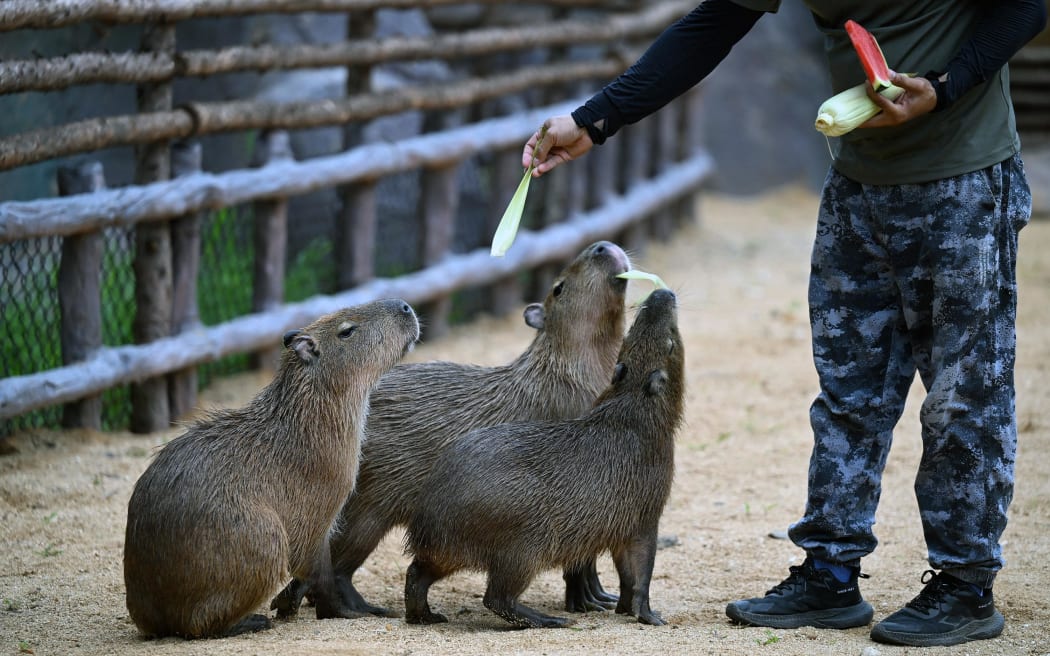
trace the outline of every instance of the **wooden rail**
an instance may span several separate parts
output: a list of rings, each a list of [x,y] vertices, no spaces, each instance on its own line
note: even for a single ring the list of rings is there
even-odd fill
[[[57,258],[52,237],[61,236],[61,259],[52,289],[60,303],[61,367],[0,380],[0,435],[25,413],[64,403],[63,425],[99,427],[100,393],[119,385],[130,387],[130,429],[143,433],[166,427],[195,404],[198,366],[233,354],[249,354],[257,367],[272,363],[280,334],[335,308],[393,295],[407,299],[425,313],[427,337],[437,335],[451,321],[454,291],[482,287],[490,311],[503,314],[545,290],[551,276],[584,245],[599,238],[616,239],[638,250],[650,234],[666,239],[677,224],[673,216],[707,176],[712,164],[695,140],[695,92],[667,106],[657,124],[630,126],[620,139],[596,150],[588,162],[539,185],[530,202],[540,204],[534,233],[524,231],[506,258],[490,258],[485,248],[454,254],[462,206],[461,167],[468,162],[490,182],[480,230],[491,231],[520,174],[520,149],[525,139],[550,115],[567,113],[641,54],[636,48],[695,5],[684,0],[544,0],[539,23],[513,27],[486,25],[424,37],[376,38],[377,10],[459,5],[459,0],[7,0],[0,3],[0,30],[51,29],[87,22],[142,25],[138,52],[74,52],[62,56],[0,61],[0,94],[73,91],[81,84],[134,84],[138,104],[110,115],[32,129],[0,138],[0,172],[59,159],[61,197],[0,203],[0,246],[19,257],[17,266],[0,271],[0,288],[24,267],[42,280],[50,279],[49,261],[32,257]],[[237,262],[250,276],[250,314],[203,327],[197,288],[203,250],[216,239],[202,234],[208,212],[249,207],[248,254]],[[331,11],[346,27],[342,43],[283,46],[261,43],[180,51],[175,28],[183,19]],[[172,100],[176,80],[248,71],[273,71],[344,68],[346,85],[339,97],[312,101],[265,102],[249,98]],[[303,222],[288,210],[294,197],[332,188],[340,204],[324,234],[313,236],[330,246],[338,273],[323,288],[340,290],[288,305],[284,288],[292,235],[302,234]],[[400,221],[416,248],[396,264],[410,274],[377,280],[382,182],[387,176],[418,172],[417,205]],[[435,59],[454,63],[453,79],[377,91],[369,84],[375,67],[392,63]],[[256,151],[251,167],[209,174],[205,135],[245,132]],[[61,159],[120,147],[134,146],[134,183],[107,189],[101,167],[90,159]],[[373,119],[407,112],[422,113],[422,134],[363,145],[364,126]],[[289,147],[290,131],[337,126],[342,152],[297,160]],[[118,328],[134,342],[103,347],[101,328],[115,292],[126,298],[134,290],[133,319]],[[123,234],[119,267],[131,266],[135,282],[99,285],[111,248],[103,235]],[[530,291],[522,285],[522,269],[533,269]],[[586,19],[572,18],[574,8],[587,8]],[[32,371],[33,363],[24,363],[6,371]],[[583,57],[574,46],[591,44]]]
[[[0,32],[22,29],[51,29],[91,21],[115,24],[158,22],[175,22],[195,18],[237,16],[266,13],[343,12],[359,12],[385,8],[406,9],[461,4],[463,0],[47,0],[4,0],[0,5]],[[569,7],[608,7],[616,5],[606,0],[544,0],[542,4]],[[503,0],[474,0],[486,4],[497,4]],[[623,3],[630,7],[634,3]]]
[[[0,243],[49,235],[70,235],[112,227],[128,227],[140,222],[158,221],[195,212],[237,205],[258,200],[301,195],[324,188],[378,178],[451,160],[461,160],[476,152],[501,149],[522,144],[546,117],[570,111],[580,103],[574,101],[540,108],[505,118],[492,119],[442,132],[418,136],[396,142],[368,144],[340,154],[315,158],[304,162],[284,158],[258,168],[237,170],[220,174],[196,173],[157,183],[113,189],[101,189],[92,194],[37,200],[0,203]]]
[[[504,258],[492,258],[486,248],[462,255],[451,256],[423,270],[390,279],[374,279],[351,290],[330,296],[319,296],[300,303],[286,305],[271,311],[248,315],[212,328],[192,330],[146,344],[103,349],[81,363],[42,372],[0,380],[0,418],[12,417],[48,405],[80,399],[113,386],[160,375],[236,353],[274,345],[286,330],[304,325],[320,315],[343,307],[381,298],[400,297],[413,304],[428,301],[461,288],[494,282],[522,269],[572,258],[585,244],[624,230],[670,203],[693,193],[713,169],[710,157],[703,153],[669,167],[663,176],[638,185],[621,198],[615,198],[598,209],[535,233],[523,229]]]
[[[167,80],[173,77],[194,77],[246,71],[266,71],[368,65],[391,62],[429,59],[452,60],[530,48],[605,42],[651,34],[688,11],[695,4],[691,1],[654,4],[634,13],[614,15],[600,20],[573,20],[533,27],[479,29],[463,33],[439,34],[432,37],[394,37],[378,40],[370,38],[329,44],[282,46],[267,45],[230,47],[219,50],[194,50],[179,52],[169,57],[153,53],[79,53],[62,57],[0,62],[0,94],[29,91],[52,91],[88,83],[143,83]]]

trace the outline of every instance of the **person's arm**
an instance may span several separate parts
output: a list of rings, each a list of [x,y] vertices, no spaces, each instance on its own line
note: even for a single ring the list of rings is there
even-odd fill
[[[884,110],[860,126],[864,128],[896,125],[926,113],[945,109],[971,89],[985,81],[1003,66],[1029,41],[1047,26],[1047,11],[1043,0],[985,1],[983,12],[973,35],[950,61],[944,71],[931,71],[918,79],[897,75],[891,82],[906,89],[896,101],[889,101],[869,91],[869,96]]]
[[[737,41],[753,27],[763,12],[746,8],[729,0],[707,0],[663,31],[636,63],[572,113],[575,122],[586,130],[594,144],[601,144],[624,125],[633,123],[653,113],[706,77],[726,56]]]
[[[705,0],[702,4],[667,28],[652,44],[643,56],[625,72],[569,115],[548,118],[541,129],[536,131],[524,146],[522,157],[523,168],[534,164],[533,176],[538,177],[557,166],[581,156],[613,134],[625,124],[632,123],[652,113],[700,81],[718,65],[737,41],[750,30],[764,12],[746,8],[730,0]]]
[[[1044,0],[1015,0],[1008,2],[986,2],[983,14],[972,37],[949,63],[944,71],[931,71],[924,76],[932,81],[937,94],[936,112],[948,106],[972,88],[985,81],[998,70],[1029,41],[1046,27],[1047,12]]]

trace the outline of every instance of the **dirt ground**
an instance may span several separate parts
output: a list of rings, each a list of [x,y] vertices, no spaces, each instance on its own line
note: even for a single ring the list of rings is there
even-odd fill
[[[3,543],[0,559],[0,654],[489,654],[864,654],[1050,654],[1050,536],[1050,386],[1050,220],[1034,221],[1021,235],[1017,376],[1020,445],[1016,494],[1003,544],[1008,561],[994,592],[1008,623],[1002,638],[953,648],[911,649],[872,644],[866,627],[844,631],[738,628],[723,616],[727,601],[761,594],[800,561],[800,552],[782,535],[802,511],[810,441],[807,410],[816,388],[808,340],[806,281],[817,199],[807,192],[788,188],[748,200],[710,195],[698,203],[699,220],[666,243],[633,255],[636,267],[658,274],[680,294],[680,324],[687,353],[687,422],[678,436],[676,483],[660,527],[667,546],[658,551],[651,594],[653,607],[669,622],[665,627],[644,626],[627,617],[608,613],[579,615],[571,629],[514,631],[482,607],[483,576],[459,573],[431,589],[431,606],[451,616],[450,624],[431,627],[408,626],[400,619],[315,620],[312,609],[266,633],[210,641],[140,640],[126,612],[121,563],[127,501],[154,448],[178,431],[144,436],[74,432],[32,432],[13,437],[19,453],[0,458],[0,509]],[[927,562],[911,484],[920,450],[917,415],[920,392],[916,384],[887,466],[876,529],[881,545],[863,564],[870,577],[861,588],[880,619],[916,595]],[[482,319],[418,349],[409,357],[502,364],[523,350],[531,335],[517,313],[505,319]],[[401,610],[405,558],[399,532],[389,535],[354,581],[372,602]],[[267,381],[256,374],[223,381],[204,394],[205,405],[242,404]],[[548,613],[561,613],[562,582],[553,571],[534,582],[522,600]],[[603,557],[598,566],[607,588],[617,589],[612,561]],[[635,301],[648,291],[643,283],[632,283],[628,298]]]

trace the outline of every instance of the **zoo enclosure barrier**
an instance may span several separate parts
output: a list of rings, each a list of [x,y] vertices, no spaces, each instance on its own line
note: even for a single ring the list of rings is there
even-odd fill
[[[54,57],[0,61],[0,94],[48,93],[89,84],[135,85],[138,106],[133,114],[102,116],[0,136],[0,172],[47,163],[54,165],[60,197],[0,202],[0,287],[5,343],[0,382],[0,432],[40,424],[151,431],[165,428],[195,406],[202,365],[246,353],[257,366],[272,366],[280,334],[340,307],[394,295],[420,305],[429,336],[445,331],[461,290],[483,290],[483,308],[499,315],[544,292],[561,265],[589,242],[606,237],[636,250],[650,237],[664,239],[693,214],[692,200],[712,167],[699,139],[699,91],[691,92],[590,154],[585,162],[533,183],[523,229],[507,257],[489,258],[487,243],[521,175],[520,146],[548,115],[567,112],[641,53],[637,50],[694,3],[561,0],[531,3],[543,20],[522,26],[499,24],[499,2],[469,24],[422,36],[376,37],[376,17],[381,11],[434,11],[456,3],[438,0],[143,0],[128,2],[10,0],[0,5],[0,31],[58,28],[87,21],[141,25],[140,52],[82,52]],[[338,43],[284,45],[266,44],[179,51],[175,26],[187,19],[292,12],[327,12],[345,23],[346,38]],[[173,82],[185,76],[336,67],[345,72],[345,96],[278,102],[254,99],[173,103]],[[339,205],[327,239],[330,281],[289,298],[289,263],[298,261],[287,245],[300,221],[289,213],[290,200],[321,189],[337,189]],[[460,63],[452,80],[376,89],[373,81],[384,64],[437,58]],[[206,173],[203,136],[221,133],[250,133],[256,146],[252,166]],[[205,280],[229,273],[236,261],[250,270],[236,289],[247,295],[243,311],[206,322],[201,316],[210,299]],[[417,197],[409,224],[390,229],[379,218],[388,179],[412,172]],[[296,161],[289,136],[319,126],[342,130],[337,151]],[[82,156],[132,146],[134,182],[109,190],[100,162]],[[371,120],[414,113],[422,115],[421,133],[377,141],[363,136]],[[464,227],[464,169],[469,163],[481,180],[480,223]],[[399,241],[413,242],[411,260],[391,275],[378,275],[383,251]],[[238,231],[224,231],[235,209],[249,216]],[[115,402],[128,411],[104,422],[104,407]]]

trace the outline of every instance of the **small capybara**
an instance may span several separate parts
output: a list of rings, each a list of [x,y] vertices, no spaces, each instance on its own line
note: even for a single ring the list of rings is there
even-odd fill
[[[293,576],[311,580],[319,618],[348,616],[333,585],[328,537],[343,502],[352,489],[358,466],[361,437],[371,388],[419,339],[419,325],[413,309],[403,300],[384,300],[338,311],[284,336],[285,349],[274,380],[243,408],[214,412],[163,447],[135,485],[129,504],[124,556],[124,569],[129,615],[144,636],[218,637],[269,628],[269,618],[254,612]]]
[[[591,406],[611,377],[624,332],[626,281],[616,276],[630,269],[630,261],[620,246],[603,240],[586,247],[554,281],[542,304],[530,304],[524,311],[525,322],[538,331],[526,351],[508,365],[489,367],[440,361],[399,365],[383,376],[372,394],[358,484],[341,512],[338,532],[332,536],[332,559],[344,603],[363,614],[396,615],[387,609],[369,604],[352,585],[352,576],[392,527],[407,525],[419,490],[433,462],[451,441],[476,428],[517,420],[564,419],[579,416]],[[617,598],[601,589],[593,561],[566,573],[566,608],[571,611],[614,607]],[[306,586],[297,580],[273,602],[280,618],[295,614]]]
[[[631,614],[646,625],[665,623],[650,607],[649,588],[656,551],[658,522],[671,488],[674,471],[674,437],[683,413],[683,346],[677,327],[675,294],[659,288],[644,301],[624,342],[610,384],[587,413],[573,420],[512,423],[476,430],[452,444],[433,467],[422,489],[406,535],[406,550],[414,556],[405,583],[406,621],[425,624],[448,621],[428,607],[428,590],[435,581],[464,568],[489,574],[483,604],[499,616],[518,627],[561,627],[571,623],[568,619],[545,615],[517,601],[538,572],[550,568],[571,566],[591,560],[606,549],[610,550],[621,582],[616,612]]]

